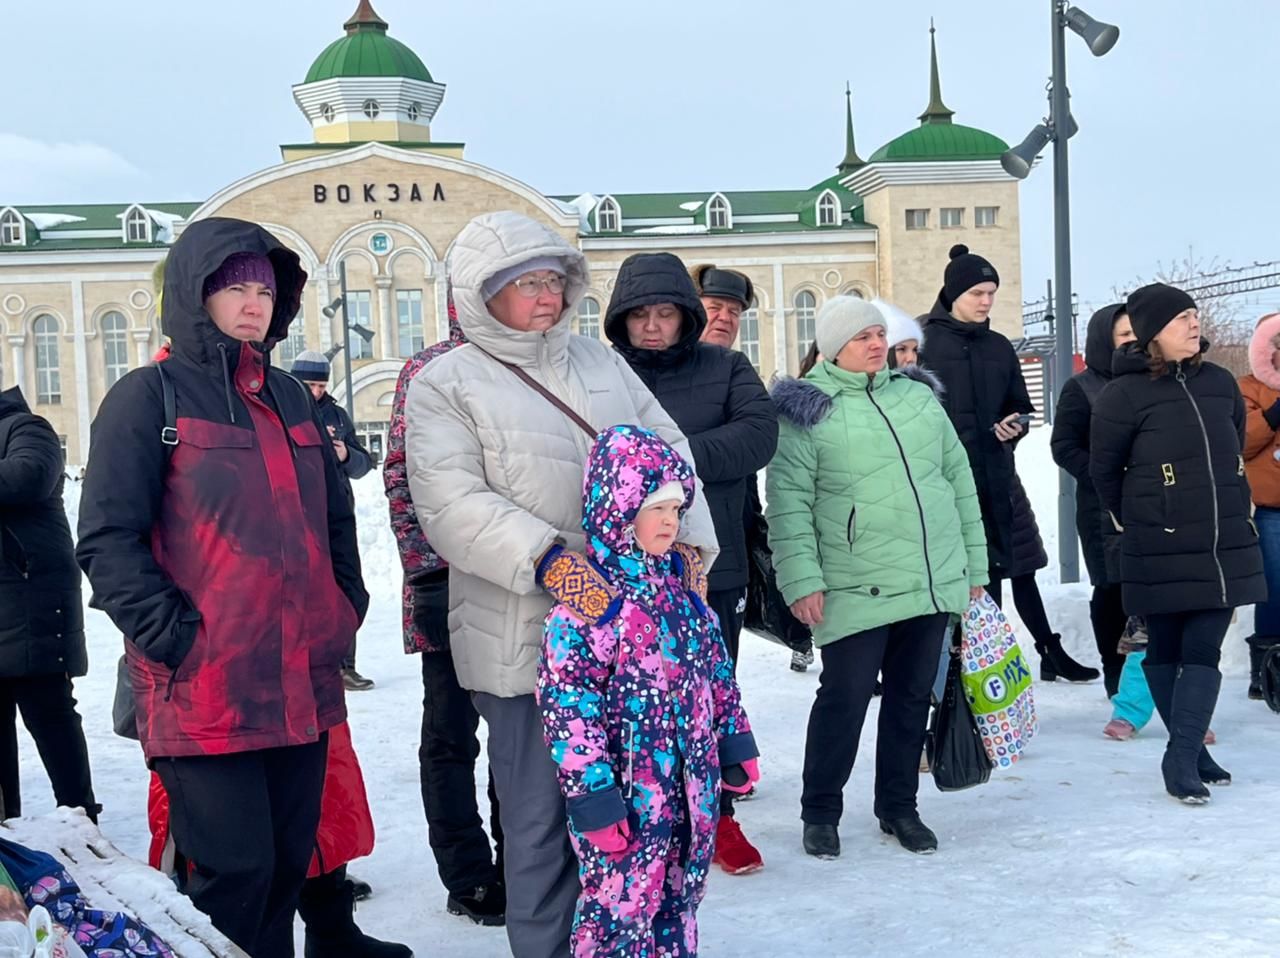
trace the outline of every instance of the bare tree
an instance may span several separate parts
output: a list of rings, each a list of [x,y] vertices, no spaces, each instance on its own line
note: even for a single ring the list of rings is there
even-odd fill
[[[1212,344],[1211,357],[1215,363],[1224,367],[1237,377],[1249,373],[1248,350],[1253,325],[1249,317],[1243,316],[1238,304],[1229,297],[1197,298],[1202,334]],[[1159,262],[1153,277],[1135,279],[1127,288],[1113,287],[1113,292],[1121,302],[1132,290],[1152,282],[1161,282],[1184,289],[1192,290],[1207,277],[1230,268],[1230,264],[1216,258],[1205,260],[1198,258],[1190,248],[1184,258],[1169,265]]]

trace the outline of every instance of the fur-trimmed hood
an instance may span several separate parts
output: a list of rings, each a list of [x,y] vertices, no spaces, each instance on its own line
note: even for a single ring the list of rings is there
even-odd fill
[[[1249,348],[1249,363],[1251,372],[1261,383],[1274,390],[1280,391],[1280,372],[1275,369],[1272,359],[1276,348],[1275,342],[1280,335],[1280,313],[1269,313],[1260,319],[1253,333]]]
[[[779,415],[797,427],[808,430],[819,424],[830,414],[834,401],[834,395],[810,380],[791,377],[781,377],[772,386],[771,395]],[[933,372],[919,365],[913,365],[892,370],[886,369],[882,371],[891,380],[895,378],[906,378],[924,384],[932,390],[936,398],[941,400],[946,388]]]

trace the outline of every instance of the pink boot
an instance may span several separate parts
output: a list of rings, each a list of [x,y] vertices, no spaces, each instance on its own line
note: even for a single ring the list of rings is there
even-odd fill
[[[1137,729],[1130,722],[1114,717],[1104,728],[1103,735],[1115,741],[1128,741],[1137,735]]]

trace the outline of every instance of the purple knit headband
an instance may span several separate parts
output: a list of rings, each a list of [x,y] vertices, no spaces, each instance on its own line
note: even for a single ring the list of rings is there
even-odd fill
[[[206,277],[202,290],[202,299],[206,299],[215,293],[237,283],[254,282],[267,286],[274,296],[277,288],[274,269],[268,256],[254,253],[235,253],[225,259],[215,272]]]

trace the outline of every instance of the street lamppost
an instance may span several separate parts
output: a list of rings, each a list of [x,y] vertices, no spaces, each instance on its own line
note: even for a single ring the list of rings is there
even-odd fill
[[[1064,0],[1050,0],[1052,32],[1052,74],[1050,84],[1050,113],[1020,144],[1001,155],[1001,165],[1009,175],[1021,180],[1028,175],[1037,156],[1049,142],[1053,143],[1054,183],[1055,313],[1054,385],[1059,391],[1073,373],[1073,328],[1069,207],[1068,139],[1079,130],[1070,112],[1066,73],[1065,31],[1069,28],[1083,39],[1094,56],[1103,56],[1112,49],[1119,37],[1119,27],[1094,19]],[[1079,581],[1079,569],[1077,537],[1070,534],[1075,522],[1075,482],[1068,473],[1060,470],[1058,513],[1060,574],[1063,582]]]
[[[352,359],[350,351],[350,332],[354,331],[366,343],[370,343],[375,335],[373,331],[357,323],[351,324],[347,307],[347,293],[345,261],[339,262],[340,295],[322,309],[323,316],[332,320],[340,309],[343,315],[342,332],[342,341],[326,351],[325,355],[331,362],[339,351],[344,351],[345,389],[345,396],[347,411],[354,424],[355,418],[352,376]]]

